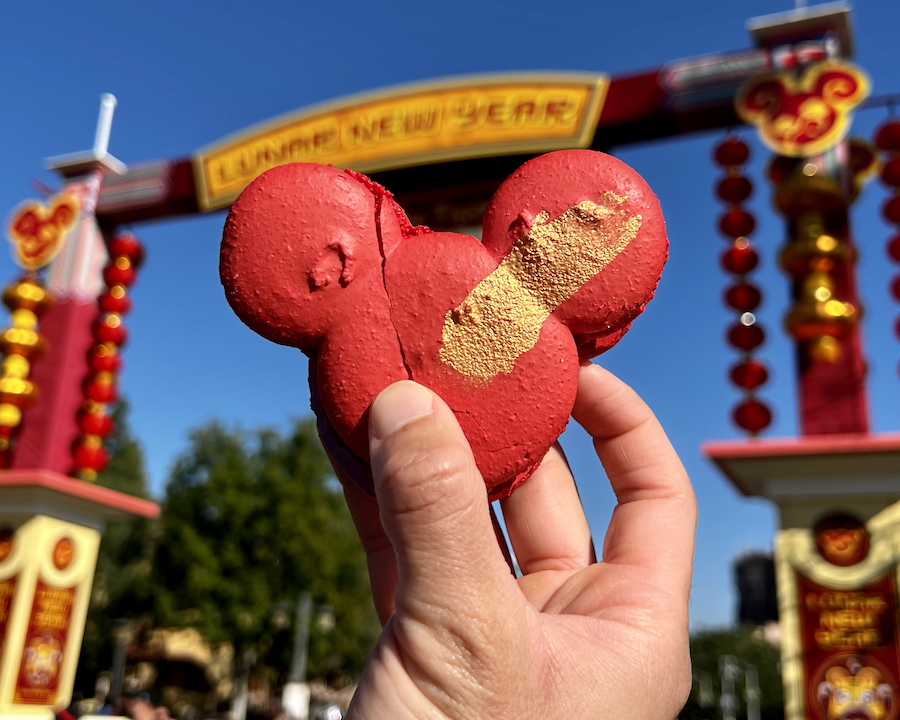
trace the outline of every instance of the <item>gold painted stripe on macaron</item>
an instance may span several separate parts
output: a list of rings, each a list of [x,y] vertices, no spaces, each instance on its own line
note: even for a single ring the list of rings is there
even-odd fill
[[[447,313],[443,326],[439,360],[479,384],[490,382],[497,374],[511,372],[517,358],[536,344],[543,324],[550,314],[611,262],[636,236],[642,221],[641,215],[628,216],[619,206],[626,198],[607,191],[596,205],[593,201],[583,201],[567,210],[550,223],[547,211],[539,213],[531,229],[517,241],[511,251],[497,268],[474,288],[460,305]]]

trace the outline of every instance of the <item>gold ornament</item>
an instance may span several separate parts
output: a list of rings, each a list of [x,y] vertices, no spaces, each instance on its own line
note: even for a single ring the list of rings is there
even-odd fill
[[[10,446],[9,431],[21,423],[22,411],[36,396],[36,388],[28,378],[31,367],[31,359],[44,349],[44,340],[37,331],[39,317],[49,307],[51,300],[39,277],[32,273],[8,286],[2,294],[2,300],[11,311],[12,326],[0,334],[0,349],[5,355],[0,368],[0,427],[7,429],[0,438],[0,452],[6,452]]]
[[[809,345],[808,349],[810,357],[817,362],[836,363],[842,358],[842,349],[840,341],[833,337],[829,336],[822,336],[812,341]]]

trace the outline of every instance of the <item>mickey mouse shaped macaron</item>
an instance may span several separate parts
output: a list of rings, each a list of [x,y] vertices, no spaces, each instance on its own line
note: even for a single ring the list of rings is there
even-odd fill
[[[636,171],[611,156],[587,149],[552,152],[525,163],[500,185],[485,213],[482,242],[470,236],[413,226],[389,192],[361,174],[316,164],[288,164],[269,170],[249,185],[231,207],[224,229],[219,271],[229,304],[250,328],[272,341],[300,348],[310,356],[310,386],[321,435],[330,454],[360,486],[372,492],[368,467],[368,409],[380,390],[401,379],[412,379],[439,394],[455,414],[469,442],[491,499],[503,498],[529,477],[567,424],[576,394],[579,361],[600,354],[618,341],[652,296],[667,256],[665,225],[657,198]]]

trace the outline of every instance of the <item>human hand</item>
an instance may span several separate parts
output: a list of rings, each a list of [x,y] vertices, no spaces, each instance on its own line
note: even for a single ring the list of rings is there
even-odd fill
[[[376,499],[345,482],[345,493],[366,553],[375,604],[385,628],[365,669],[347,717],[356,720],[440,719],[444,720],[594,718],[669,720],[681,709],[691,685],[687,617],[696,512],[690,481],[656,418],[632,390],[597,365],[583,366],[573,416],[590,434],[618,500],[603,545],[602,562],[595,561],[591,537],[572,476],[557,444],[528,482],[501,503],[506,525],[523,577],[514,579],[495,537],[484,486],[452,411],[434,394],[409,380],[394,384],[380,394],[370,409],[370,444]]]

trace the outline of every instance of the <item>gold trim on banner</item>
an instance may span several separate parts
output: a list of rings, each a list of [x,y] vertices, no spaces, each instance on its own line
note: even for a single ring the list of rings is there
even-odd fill
[[[570,73],[469,76],[428,83],[402,86],[375,93],[358,95],[286,115],[252,127],[198,151],[192,158],[198,204],[204,212],[228,206],[255,177],[272,167],[293,162],[315,162],[369,172],[447,161],[523,153],[537,153],[560,149],[590,147],[610,82],[607,75]]]

